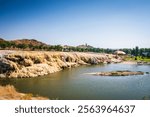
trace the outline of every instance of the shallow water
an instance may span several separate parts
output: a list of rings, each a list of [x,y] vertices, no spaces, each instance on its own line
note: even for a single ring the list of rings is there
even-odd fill
[[[28,93],[32,93],[36,95],[38,94],[39,95],[48,97],[51,99],[64,99],[62,100],[69,99],[85,99],[114,100],[118,99],[120,100],[137,99],[141,99],[145,96],[149,96],[150,94],[150,74],[131,76],[95,76],[84,73],[96,72],[105,71],[126,70],[137,71],[150,72],[150,66],[146,65],[124,64],[110,64],[108,65],[100,65],[82,66],[70,69],[66,69],[62,71],[45,76],[40,77],[36,78],[20,79],[15,79],[7,80],[0,81],[0,84],[7,85],[5,84],[10,84],[14,85],[17,90],[21,92]]]

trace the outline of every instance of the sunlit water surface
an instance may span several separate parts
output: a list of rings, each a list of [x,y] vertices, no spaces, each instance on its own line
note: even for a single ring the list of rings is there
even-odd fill
[[[133,76],[95,76],[86,74],[84,73],[96,72],[105,71],[126,70],[137,71],[150,72],[150,66],[146,65],[115,64],[111,64],[107,65],[100,65],[82,66],[74,68],[68,69],[55,73],[49,75],[36,78],[15,79],[7,80],[0,81],[0,84],[4,85],[9,84],[10,84],[14,85],[17,90],[21,92],[28,93],[32,93],[36,95],[39,94],[37,95],[45,96],[51,99],[64,99],[62,100],[71,99],[92,99],[105,100],[103,99],[110,100],[114,100],[119,99],[123,100],[130,99],[143,99],[144,96],[149,96],[150,94],[150,74],[139,75]]]

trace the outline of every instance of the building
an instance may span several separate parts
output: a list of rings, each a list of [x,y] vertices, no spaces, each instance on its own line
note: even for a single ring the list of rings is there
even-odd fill
[[[122,51],[118,50],[114,52],[114,54],[119,55],[126,55],[126,53]]]

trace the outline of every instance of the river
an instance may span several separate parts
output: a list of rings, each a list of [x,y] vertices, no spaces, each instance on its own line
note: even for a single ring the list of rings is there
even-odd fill
[[[14,85],[17,90],[17,91],[25,93],[33,93],[34,95],[38,95],[47,97],[51,99],[70,100],[76,100],[81,99],[92,100],[90,99],[97,100],[134,100],[143,99],[144,96],[150,96],[150,74],[139,75],[133,76],[95,76],[87,74],[84,73],[87,73],[105,71],[126,70],[137,71],[150,72],[150,66],[148,65],[125,64],[109,64],[107,65],[94,65],[75,67],[77,68],[66,69],[49,75],[36,78],[32,78],[3,80],[0,81],[0,84],[4,85],[9,84],[10,84]]]

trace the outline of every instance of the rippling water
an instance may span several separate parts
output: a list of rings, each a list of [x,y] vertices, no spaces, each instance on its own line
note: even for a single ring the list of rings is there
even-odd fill
[[[7,85],[5,84],[10,84],[14,85],[17,90],[21,92],[28,93],[38,94],[39,95],[48,97],[51,99],[56,99],[56,98],[65,100],[66,99],[85,99],[114,100],[118,99],[119,100],[137,99],[141,99],[145,96],[150,96],[150,74],[141,75],[133,76],[95,76],[87,74],[83,74],[86,73],[104,71],[126,70],[137,71],[150,72],[150,66],[146,65],[140,65],[120,64],[111,64],[107,65],[102,65],[82,66],[70,69],[66,69],[62,71],[45,76],[37,78],[21,79],[15,79],[0,81],[0,84]]]

